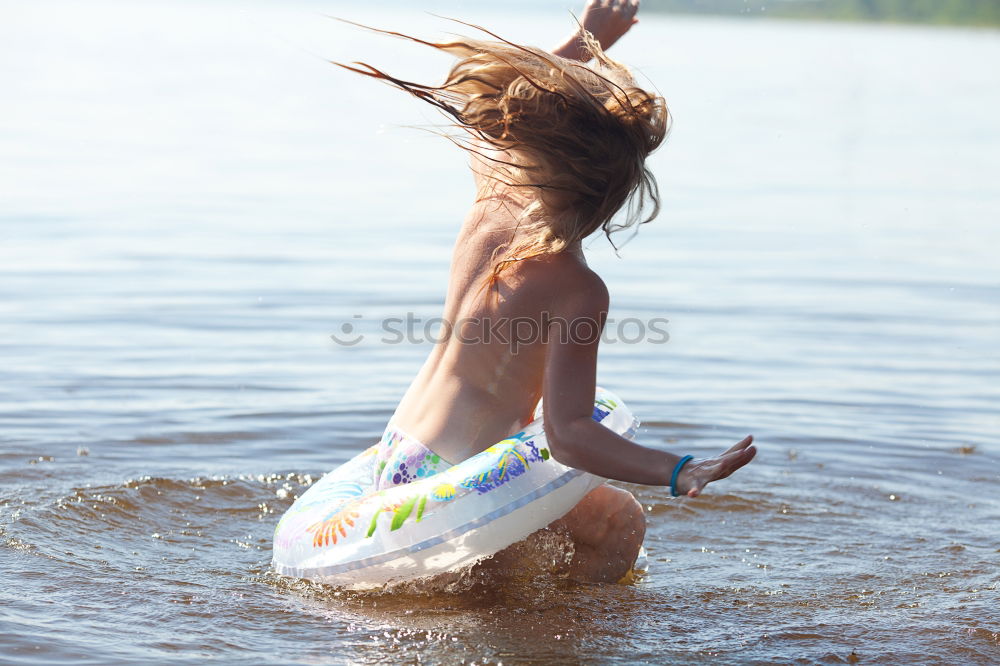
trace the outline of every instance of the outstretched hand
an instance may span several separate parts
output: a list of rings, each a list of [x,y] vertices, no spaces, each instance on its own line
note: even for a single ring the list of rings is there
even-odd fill
[[[603,50],[607,50],[623,36],[639,20],[635,17],[639,7],[639,0],[587,0],[579,19],[581,28],[592,34]],[[568,59],[586,61],[592,56],[584,46],[579,28],[559,46],[552,50],[554,54]]]
[[[753,438],[751,434],[720,455],[705,459],[693,460],[685,465],[678,476],[678,493],[691,497],[697,497],[709,483],[725,478],[751,461],[756,453],[756,448],[752,446]]]
[[[639,0],[588,0],[579,19],[583,28],[592,34],[600,44],[603,50],[607,50],[625,34],[639,20],[635,17],[639,7]]]

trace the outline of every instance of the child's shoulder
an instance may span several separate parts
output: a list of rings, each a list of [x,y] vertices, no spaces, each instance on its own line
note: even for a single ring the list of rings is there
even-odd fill
[[[609,303],[609,293],[606,285],[602,278],[586,264],[582,258],[570,252],[561,252],[541,257],[524,267],[533,275],[526,276],[531,281],[544,286],[545,290],[556,297],[558,301],[575,308],[585,306],[589,309],[605,310]]]

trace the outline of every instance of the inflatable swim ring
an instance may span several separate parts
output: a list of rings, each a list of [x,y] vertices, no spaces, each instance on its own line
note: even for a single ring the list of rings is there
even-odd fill
[[[560,464],[549,454],[540,407],[535,418],[524,430],[439,473],[406,484],[375,490],[375,445],[323,477],[299,497],[279,521],[274,536],[273,567],[276,573],[354,589],[364,589],[433,575],[467,566],[526,537],[569,512],[588,492],[603,483],[606,479]],[[598,387],[593,412],[594,420],[631,440],[639,423],[616,396]]]

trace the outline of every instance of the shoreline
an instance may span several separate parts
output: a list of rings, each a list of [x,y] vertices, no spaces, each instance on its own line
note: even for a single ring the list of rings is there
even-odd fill
[[[871,3],[833,3],[823,0],[808,2],[786,2],[759,4],[754,9],[744,2],[730,2],[726,0],[704,3],[695,3],[690,0],[647,0],[643,7],[645,13],[732,18],[751,20],[774,19],[804,21],[848,23],[854,24],[863,23],[980,29],[995,30],[1000,29],[1000,9],[988,9],[990,16],[970,16],[969,3],[959,0],[959,4],[951,8],[949,13],[923,14],[912,6],[904,10],[894,4],[877,0]]]

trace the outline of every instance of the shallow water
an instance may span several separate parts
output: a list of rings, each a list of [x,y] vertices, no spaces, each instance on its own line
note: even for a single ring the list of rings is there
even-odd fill
[[[451,240],[471,193],[461,157],[446,142],[402,125],[436,123],[434,115],[391,91],[337,72],[322,59],[367,59],[413,77],[434,77],[448,60],[326,20],[323,11],[436,36],[450,27],[400,5],[378,11],[315,3],[150,3],[34,3],[13,9],[0,27],[0,82],[10,103],[0,106],[0,642],[7,663],[182,661],[205,658],[290,663],[576,663],[842,663],[854,654],[864,663],[988,663],[1000,660],[1000,463],[1000,272],[997,268],[1000,156],[998,32],[647,17],[616,53],[657,83],[677,117],[674,135],[653,161],[665,195],[664,212],[615,258],[601,240],[590,256],[612,292],[614,330],[626,318],[669,318],[668,344],[614,342],[602,351],[600,377],[643,417],[642,442],[707,455],[753,432],[761,453],[751,467],[697,500],[673,500],[661,488],[629,487],[648,509],[649,570],[633,585],[576,585],[552,576],[506,585],[474,585],[459,593],[350,595],[269,575],[270,539],[277,518],[304,486],[376,439],[428,344],[383,344],[378,322],[384,317],[434,317],[442,297]],[[557,10],[499,15],[473,4],[439,2],[432,9],[487,24],[524,41],[554,42],[568,23]],[[345,322],[367,337],[351,348],[331,343]]]

